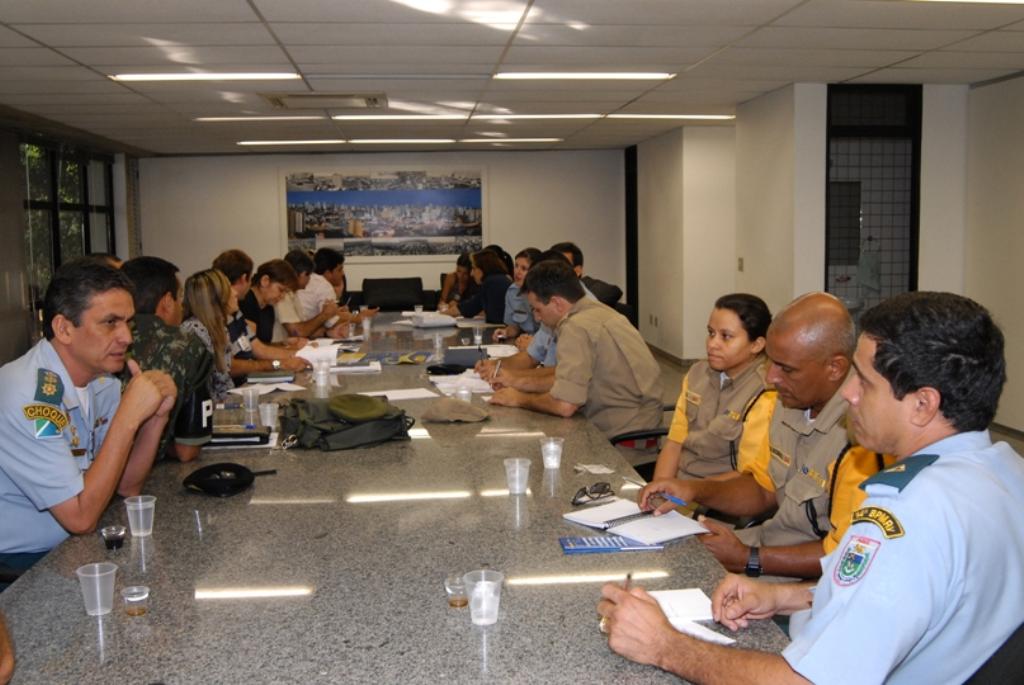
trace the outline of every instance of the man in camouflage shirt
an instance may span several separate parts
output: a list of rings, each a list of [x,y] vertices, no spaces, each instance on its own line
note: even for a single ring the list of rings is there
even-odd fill
[[[201,448],[211,438],[213,406],[209,396],[207,381],[213,365],[212,356],[197,337],[179,329],[182,319],[181,286],[175,265],[156,257],[138,257],[125,263],[121,269],[135,285],[135,316],[132,327],[133,342],[130,353],[143,369],[158,369],[170,374],[178,389],[177,401],[171,412],[157,452],[158,457],[170,454],[184,462],[195,460]]]

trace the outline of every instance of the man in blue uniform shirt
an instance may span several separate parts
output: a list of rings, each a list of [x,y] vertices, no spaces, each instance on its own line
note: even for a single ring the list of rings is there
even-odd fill
[[[88,260],[75,260],[58,269],[48,288],[44,300],[44,338],[24,355],[0,368],[0,436],[0,563],[19,569],[26,568],[71,534],[92,532],[115,491],[124,496],[139,495],[153,462],[158,442],[176,397],[174,381],[162,371],[141,371],[135,362],[128,362],[133,376],[121,397],[120,383],[110,375],[123,369],[131,336],[128,325],[134,313],[131,282],[120,271]]]
[[[884,302],[861,316],[862,332],[853,361],[856,372],[842,389],[857,440],[872,450],[898,455],[900,461],[863,482],[867,498],[834,553],[822,559],[823,575],[817,585],[764,583],[729,575],[713,594],[715,619],[733,630],[775,614],[791,614],[792,642],[781,655],[722,648],[675,632],[648,593],[606,584],[598,609],[612,649],[633,660],[653,664],[696,682],[845,683],[960,683],[971,677],[1024,621],[1024,517],[1019,516],[1024,494],[1024,462],[1006,443],[992,444],[988,432],[1006,376],[1002,334],[983,307],[961,296],[943,293],[907,293]]]

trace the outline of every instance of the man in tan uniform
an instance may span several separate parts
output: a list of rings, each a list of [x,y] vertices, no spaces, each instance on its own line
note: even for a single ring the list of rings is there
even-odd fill
[[[506,387],[497,391],[490,401],[495,404],[520,407],[566,417],[572,416],[580,409],[609,438],[625,432],[658,428],[662,420],[660,369],[637,330],[622,316],[609,307],[584,297],[584,290],[569,264],[552,260],[538,263],[527,274],[523,288],[538,320],[552,328],[558,341],[554,383],[548,392],[532,393]]]
[[[832,550],[848,526],[852,512],[864,497],[856,486],[883,466],[883,458],[850,442],[844,418],[847,405],[838,392],[848,374],[855,340],[854,324],[841,301],[826,293],[812,293],[797,299],[775,317],[767,336],[767,353],[771,363],[766,379],[779,393],[766,442],[746,452],[755,455],[748,463],[739,463],[740,477],[724,481],[659,480],[651,483],[640,493],[641,506],[647,507],[650,495],[665,491],[688,502],[694,501],[736,516],[756,516],[775,511],[762,525],[735,532],[713,521],[704,520],[711,533],[699,538],[728,570],[759,577],[762,573],[813,578],[821,574],[819,558]]]

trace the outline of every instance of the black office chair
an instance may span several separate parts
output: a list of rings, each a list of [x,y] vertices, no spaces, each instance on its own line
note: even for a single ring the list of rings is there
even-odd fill
[[[640,440],[646,440],[665,437],[669,432],[667,427],[661,427],[659,428],[627,432],[611,437],[610,441],[613,446],[619,445],[624,442],[630,442]],[[649,482],[653,477],[656,461],[633,466],[635,470],[644,480]],[[663,404],[663,412],[671,412],[675,410],[675,404]]]
[[[397,311],[410,310],[416,305],[422,305],[426,308],[422,279],[417,276],[407,278],[382,278],[376,279],[368,278],[363,280],[362,289],[362,295],[363,303],[370,307],[378,307],[383,311]]]
[[[992,685],[1024,682],[1024,623],[1015,630],[1015,631],[991,657],[966,681],[964,685]]]

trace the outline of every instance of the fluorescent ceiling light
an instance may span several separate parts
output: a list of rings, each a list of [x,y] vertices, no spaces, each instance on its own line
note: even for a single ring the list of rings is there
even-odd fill
[[[550,143],[561,142],[565,139],[559,138],[468,138],[459,140],[460,143],[489,143],[493,144],[504,143]],[[534,434],[528,437],[535,437]]]
[[[146,81],[218,81],[241,80],[294,80],[302,78],[299,74],[292,72],[240,73],[205,73],[184,72],[180,73],[121,74],[109,76],[112,80],[125,82]]]
[[[338,115],[332,116],[332,119],[340,121],[418,121],[441,120],[465,120],[469,114],[408,114],[406,115]]]
[[[601,582],[621,581],[627,576],[628,570],[615,573],[599,573],[511,577],[506,579],[506,585],[519,585],[523,586]],[[632,571],[632,580],[642,580],[664,578],[670,575],[666,570],[653,570],[651,571]]]
[[[445,144],[456,143],[455,139],[443,138],[438,139],[353,139],[348,142],[355,144]]]
[[[603,115],[597,114],[476,114],[471,117],[472,120],[545,120],[549,119],[553,120],[562,119],[594,119],[599,118]]]
[[[468,491],[437,491],[433,492],[394,492],[353,495],[344,500],[348,503],[381,503],[385,502],[396,503],[401,503],[413,500],[436,500],[469,498],[473,494]]]
[[[499,72],[494,75],[493,79],[508,80],[667,80],[675,77],[676,73],[658,72]]]
[[[613,119],[652,119],[675,120],[734,120],[736,115],[692,115],[670,114],[609,114],[606,118]]]
[[[283,586],[281,587],[204,589],[196,588],[194,594],[194,599],[243,599],[276,598],[307,596],[313,594],[313,588],[306,586]]]
[[[239,141],[235,144],[242,146],[276,146],[299,145],[319,145],[342,144],[347,141],[343,139],[310,139],[308,140],[263,140]]]
[[[213,117],[196,117],[193,121],[200,122],[239,122],[286,121],[299,121],[324,120],[325,116],[315,115],[288,115],[284,116],[235,116]]]

